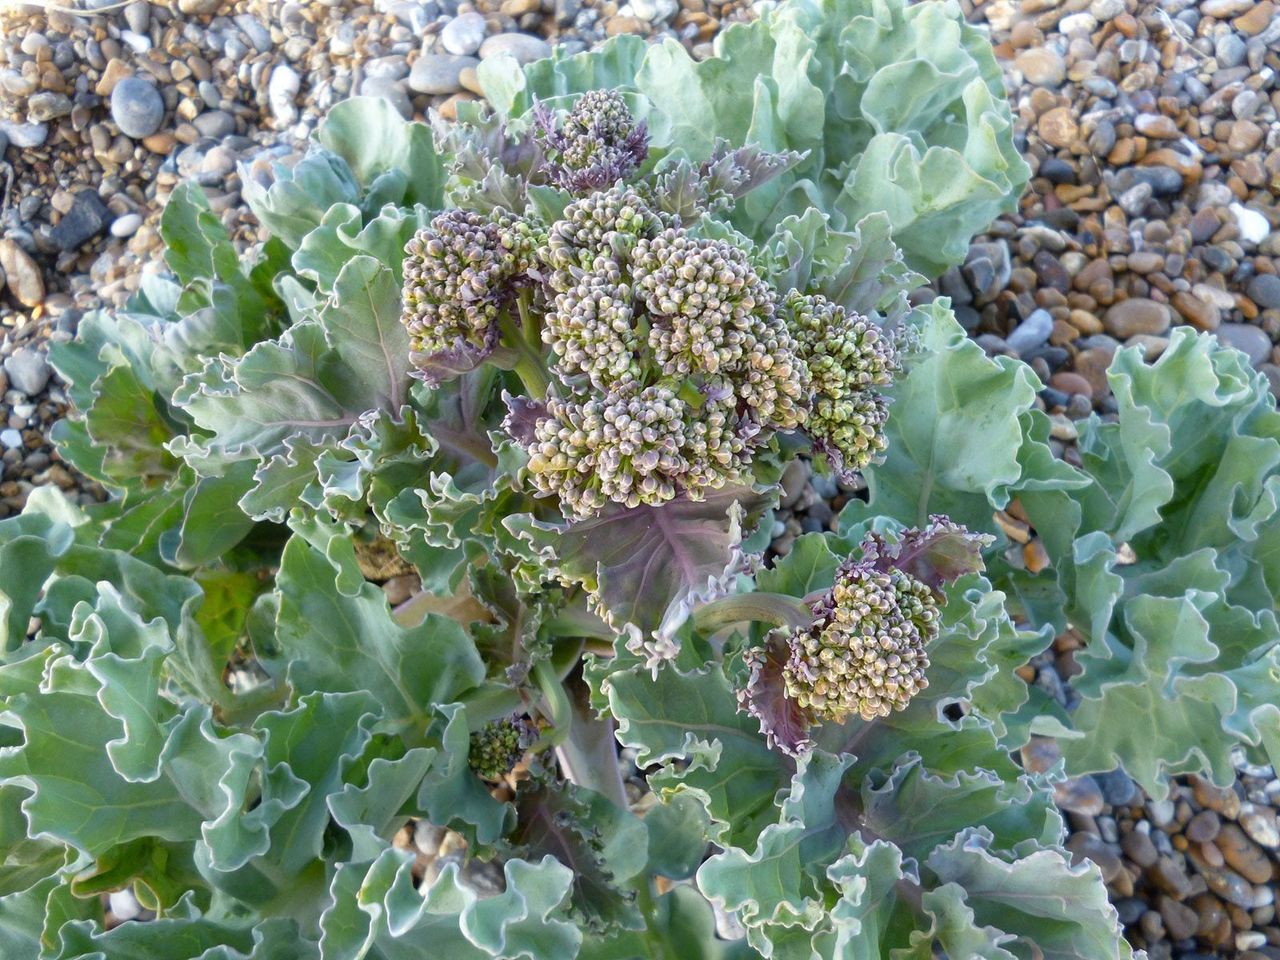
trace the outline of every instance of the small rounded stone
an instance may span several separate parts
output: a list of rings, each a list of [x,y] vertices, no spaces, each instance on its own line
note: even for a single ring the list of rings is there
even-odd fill
[[[165,110],[164,101],[155,86],[135,76],[131,76],[120,80],[111,92],[110,105],[112,118],[123,134],[131,138],[140,140],[156,132],[164,119]]]

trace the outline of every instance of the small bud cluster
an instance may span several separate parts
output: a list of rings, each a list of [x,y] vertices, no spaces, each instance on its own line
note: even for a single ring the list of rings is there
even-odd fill
[[[553,184],[573,193],[583,193],[608,187],[632,173],[648,156],[648,137],[644,123],[635,120],[621,95],[611,90],[587,91],[579,97],[562,124],[557,123],[555,115],[540,104],[535,109],[536,135],[546,154],[548,178]]]
[[[807,631],[798,631],[789,638],[790,655],[783,669],[786,694],[819,719],[842,723],[850,714],[869,720],[904,708],[913,696],[927,687],[928,645],[938,634],[940,613],[938,601],[930,587],[898,569],[877,569],[865,562],[846,562],[837,573],[835,584],[815,611],[815,624]]]
[[[806,428],[818,449],[826,453],[837,471],[846,475],[863,468],[885,449],[887,443],[883,430],[887,414],[887,401],[878,389],[890,385],[900,368],[895,342],[868,319],[849,312],[819,295],[803,295],[792,290],[783,304],[790,328],[811,374],[813,397]]]
[[[518,715],[489,722],[479,730],[471,734],[468,758],[469,766],[475,774],[483,779],[496,782],[504,778],[517,765],[536,738],[536,728],[528,718]]]
[[[483,358],[496,345],[498,313],[511,296],[518,277],[530,268],[532,254],[541,241],[541,234],[528,222],[501,213],[489,216],[461,210],[452,210],[439,215],[408,242],[403,267],[404,274],[402,320],[410,336],[411,360],[425,367],[434,356],[449,353],[473,353]]]
[[[776,297],[741,249],[727,242],[662,227],[662,221],[633,189],[616,187],[572,203],[549,229],[542,257],[555,298],[543,320],[542,338],[553,350],[555,369],[567,389],[550,399],[530,445],[529,473],[540,491],[557,494],[568,513],[589,517],[611,502],[631,506],[663,503],[679,495],[694,496],[738,479],[768,430],[795,428],[807,415],[808,374],[785,322],[776,309]]]

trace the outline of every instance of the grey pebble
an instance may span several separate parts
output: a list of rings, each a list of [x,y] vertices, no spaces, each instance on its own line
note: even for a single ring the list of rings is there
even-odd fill
[[[244,13],[234,16],[234,22],[247,37],[257,52],[262,53],[270,51],[272,47],[270,31],[255,17],[251,14]]]
[[[155,86],[137,77],[126,77],[117,83],[111,94],[110,103],[112,118],[123,133],[134,139],[142,139],[156,132],[163,121],[165,112],[164,101]]]
[[[123,15],[125,20],[131,30],[139,34],[145,34],[149,28],[151,16],[150,5],[146,0],[137,0],[124,8]]]
[[[81,190],[74,195],[72,207],[49,232],[50,239],[59,250],[65,252],[77,250],[87,242],[104,231],[111,219],[111,212],[95,190]]]
[[[65,94],[43,91],[30,97],[27,103],[27,120],[34,124],[41,124],[47,121],[68,115],[72,109],[72,101]]]
[[[513,57],[519,64],[526,64],[551,55],[551,47],[545,40],[527,34],[517,33],[504,33],[488,37],[480,46],[479,55],[482,60],[495,56],[506,55]]]
[[[220,139],[235,132],[235,120],[230,113],[220,110],[211,110],[198,115],[192,122],[201,135],[214,139]]]
[[[410,89],[419,93],[440,95],[453,93],[461,90],[460,77],[461,71],[468,66],[475,67],[479,62],[476,58],[469,56],[458,56],[446,54],[426,54],[416,60],[411,70],[408,81]]]
[[[400,115],[406,119],[411,119],[413,114],[413,107],[405,90],[403,81],[381,76],[368,76],[362,81],[360,89],[361,95],[385,99],[393,106]]]
[[[1247,290],[1247,295],[1259,306],[1265,309],[1280,309],[1280,277],[1272,274],[1259,274],[1250,281]]]
[[[1257,365],[1269,359],[1272,347],[1271,339],[1261,328],[1251,324],[1241,323],[1224,323],[1215,331],[1215,335],[1221,343],[1241,351],[1247,356],[1251,365]]]
[[[13,388],[31,397],[39,395],[45,388],[50,378],[51,370],[44,354],[29,348],[23,347],[16,350],[4,360],[3,367]]]
[[[1037,309],[1021,322],[1007,338],[1006,342],[1011,349],[1021,355],[1033,350],[1046,342],[1053,330],[1053,318],[1045,309]]]
[[[445,25],[440,35],[441,43],[447,52],[457,55],[471,55],[477,51],[485,40],[487,25],[483,15],[470,11],[455,18]]]
[[[1214,54],[1220,66],[1224,68],[1231,68],[1239,66],[1244,62],[1246,55],[1246,45],[1239,35],[1231,31],[1227,31],[1220,35],[1215,43]]]

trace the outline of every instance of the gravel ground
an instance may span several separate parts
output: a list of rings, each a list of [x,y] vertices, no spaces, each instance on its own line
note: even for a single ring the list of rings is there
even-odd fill
[[[477,60],[505,51],[532,60],[559,42],[583,47],[620,33],[675,37],[701,56],[723,23],[752,18],[767,0],[501,0],[408,0],[277,2],[266,0],[86,3],[80,15],[26,4],[0,9],[0,265],[0,385],[6,422],[0,425],[0,517],[21,509],[31,485],[53,483],[89,501],[101,495],[62,466],[47,441],[48,428],[65,412],[65,393],[43,358],[47,340],[71,336],[83,311],[128,297],[143,271],[160,269],[155,222],[165,198],[180,179],[196,179],[240,244],[258,240],[258,228],[240,200],[237,166],[293,154],[328,107],[353,92],[385,96],[408,117],[434,108],[447,117],[460,99],[473,99]],[[1118,348],[1130,343],[1157,357],[1173,324],[1191,324],[1244,351],[1280,393],[1280,221],[1279,9],[1273,0],[961,0],[972,22],[989,25],[1017,117],[1019,142],[1035,176],[1018,209],[974,241],[966,261],[916,297],[950,296],[962,322],[988,352],[1020,356],[1039,373],[1059,453],[1071,457],[1072,420],[1115,409],[1103,372]],[[1280,958],[1274,895],[1280,870],[1279,783],[1271,769],[1242,765],[1235,789],[1223,792],[1192,778],[1180,780],[1171,799],[1154,803],[1122,774],[1068,781],[1057,792],[1072,827],[1071,850],[1099,862],[1134,943],[1158,958]],[[859,492],[797,466],[788,472],[773,548],[783,554],[800,532],[827,529],[847,498]],[[1074,639],[1066,634],[1023,674],[1067,704]],[[461,856],[454,840],[424,825],[401,839],[420,848],[427,873],[435,856]],[[1023,752],[1028,767],[1047,770],[1056,758],[1047,740]]]

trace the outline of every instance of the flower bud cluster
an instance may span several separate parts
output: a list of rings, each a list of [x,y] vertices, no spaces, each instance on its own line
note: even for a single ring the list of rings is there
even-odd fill
[[[517,715],[488,722],[484,727],[470,735],[468,763],[475,775],[489,781],[500,781],[523,759],[525,753],[536,738],[536,727],[528,718]]]
[[[927,645],[938,635],[940,614],[938,600],[930,587],[899,569],[877,569],[865,561],[847,562],[838,571],[833,589],[819,603],[812,628],[789,636],[790,655],[782,671],[787,695],[819,719],[842,723],[851,714],[869,720],[901,709],[928,684],[925,674],[928,664]]]
[[[540,104],[535,109],[535,134],[546,155],[548,179],[557,186],[574,193],[583,193],[608,187],[632,173],[648,156],[648,136],[644,123],[635,120],[621,95],[613,90],[595,90],[581,94],[562,123],[558,123],[553,113]]]
[[[791,331],[810,372],[813,396],[806,428],[818,449],[825,452],[838,472],[847,475],[864,467],[887,448],[884,426],[887,415],[887,400],[878,390],[891,384],[900,367],[895,341],[869,319],[850,312],[819,295],[804,295],[792,290],[783,304]]]
[[[662,503],[681,495],[697,498],[706,490],[739,480],[755,449],[773,430],[795,428],[807,415],[808,373],[770,289],[741,249],[726,241],[671,228],[632,189],[616,187],[572,203],[551,227],[541,255],[555,299],[543,319],[542,337],[551,349],[564,390],[550,399],[530,445],[529,473],[540,491],[557,494],[569,514],[589,517],[611,502],[631,506]]]
[[[409,241],[405,250],[402,320],[410,336],[411,360],[425,367],[433,356],[446,353],[473,353],[481,357],[492,351],[497,341],[497,323],[501,308],[511,297],[519,277],[530,268],[533,253],[542,240],[541,233],[529,222],[500,213],[490,216],[455,209],[438,215]]]

